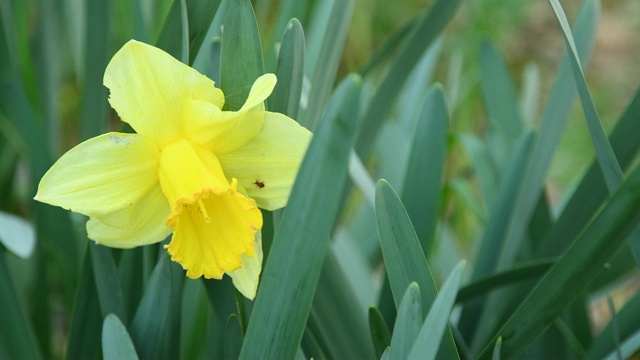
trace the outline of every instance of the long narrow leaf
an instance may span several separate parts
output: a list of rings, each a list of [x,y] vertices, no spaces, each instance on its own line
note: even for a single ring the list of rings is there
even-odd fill
[[[381,313],[376,307],[372,306],[369,310],[369,320],[371,336],[373,341],[374,348],[377,358],[381,357],[387,347],[388,348],[390,346],[391,338],[391,334]]]
[[[249,0],[234,0],[227,3],[222,42],[221,54],[220,87],[225,95],[225,101],[224,110],[234,111],[240,109],[247,97],[254,81],[264,73],[264,69],[260,36],[253,9]]]
[[[350,147],[354,137],[357,114],[357,97],[359,90],[359,79],[352,75],[338,88],[310,145],[291,193],[289,204],[285,209],[266,264],[246,335],[240,358],[244,359],[263,358],[294,358],[300,342],[325,254],[328,247],[328,240],[335,221],[342,188],[346,179]]]
[[[278,81],[268,101],[270,111],[279,112],[289,116],[294,119],[297,119],[301,96],[304,75],[305,55],[305,40],[302,26],[297,19],[292,19],[287,26],[283,36],[278,57],[276,74]]]
[[[421,112],[415,134],[402,194],[402,201],[414,225],[415,231],[421,243],[424,252],[428,253],[434,238],[438,219],[439,219],[443,177],[447,149],[448,131],[448,111],[442,87],[438,86],[431,89],[428,93]]]
[[[33,331],[18,298],[15,287],[13,286],[8,269],[5,262],[5,251],[0,251],[0,301],[7,310],[3,316],[3,324],[0,328],[0,356],[9,359],[9,358],[40,359],[41,355],[35,339]]]
[[[358,134],[355,148],[362,159],[366,159],[374,144],[375,139],[395,99],[395,95],[399,93],[406,79],[415,65],[419,60],[422,54],[443,30],[455,13],[461,0],[437,0],[412,29],[391,68],[378,88],[378,90],[363,113],[363,122]]]
[[[400,305],[393,332],[389,355],[389,359],[406,359],[410,352],[414,344],[419,333],[423,318],[421,310],[420,290],[416,282],[412,282],[406,290]]]
[[[105,317],[102,329],[102,347],[103,355],[105,360],[137,360],[138,358],[135,348],[126,328],[115,314],[110,314]]]
[[[503,337],[503,356],[509,358],[517,356],[559,316],[576,298],[580,296],[597,275],[605,269],[605,265],[624,244],[626,239],[640,222],[640,209],[637,205],[640,201],[640,168],[637,168],[625,181],[606,206],[571,246],[538,284],[497,335]],[[490,356],[490,347],[487,347],[481,357],[486,358]]]
[[[589,130],[596,152],[598,162],[602,171],[605,182],[610,193],[614,192],[620,185],[623,181],[624,175],[613,150],[602,127],[598,114],[588,89],[582,68],[580,64],[578,54],[569,25],[561,5],[557,0],[549,0],[556,16],[561,26],[564,38],[567,45],[569,56],[573,71],[574,77]],[[629,240],[630,245],[637,263],[640,264],[640,229],[634,232]],[[598,4],[598,0],[589,0]]]
[[[454,269],[442,286],[441,290],[432,305],[408,357],[407,358],[411,360],[430,360],[435,359],[442,337],[448,328],[449,318],[452,310],[463,273],[466,262],[463,259]]]
[[[437,291],[427,262],[410,220],[398,196],[385,180],[380,180],[376,187],[376,221],[386,269],[396,307],[399,308],[401,300],[407,287],[413,282],[417,283],[420,290],[422,302],[422,313],[426,315],[437,295]],[[442,346],[441,355],[446,358],[457,358],[458,354],[451,333],[447,331]]]

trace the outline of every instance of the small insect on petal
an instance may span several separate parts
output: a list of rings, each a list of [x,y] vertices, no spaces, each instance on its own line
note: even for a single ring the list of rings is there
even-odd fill
[[[261,189],[265,187],[265,183],[262,181],[258,179],[257,178],[253,184],[258,188]]]

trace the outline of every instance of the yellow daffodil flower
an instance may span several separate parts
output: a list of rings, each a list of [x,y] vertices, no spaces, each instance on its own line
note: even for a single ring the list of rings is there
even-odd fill
[[[225,99],[222,91],[214,86],[214,82],[161,50],[133,39],[114,55],[105,71],[104,83],[110,90],[109,101],[122,120],[130,124],[137,134],[111,132],[85,141],[64,154],[41,179],[35,199],[89,216],[86,228],[90,239],[107,246],[127,248],[160,242],[173,232],[172,240],[166,247],[173,260],[181,264],[190,278],[221,278],[226,273],[231,277],[236,288],[247,298],[253,299],[257,288],[262,259],[261,238],[262,216],[258,207],[268,210],[278,209],[285,205],[298,168],[311,136],[307,130],[285,115],[265,111],[264,101],[271,93],[277,80],[273,74],[263,75],[254,82],[244,106],[237,111],[222,111]]]

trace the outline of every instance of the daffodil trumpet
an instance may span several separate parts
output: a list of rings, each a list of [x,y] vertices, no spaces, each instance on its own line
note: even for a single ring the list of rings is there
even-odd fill
[[[155,47],[132,40],[116,53],[105,70],[104,84],[110,91],[109,101],[122,120],[136,130],[135,134],[112,132],[84,141],[64,154],[41,179],[35,199],[88,216],[87,228],[88,237],[102,245],[119,248],[128,248],[160,242],[173,233],[170,243],[165,246],[172,260],[181,264],[189,278],[221,278],[228,273],[238,291],[251,300],[255,296],[262,264],[261,231],[263,220],[259,209],[274,210],[285,206],[301,161],[311,136],[310,132],[285,115],[266,111],[264,103],[276,84],[275,74],[265,74],[255,81],[243,106],[238,111],[223,111],[225,96],[210,79]]]

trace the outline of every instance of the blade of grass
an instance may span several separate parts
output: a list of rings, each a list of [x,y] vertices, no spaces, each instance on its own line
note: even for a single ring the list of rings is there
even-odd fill
[[[278,58],[276,74],[278,81],[271,95],[268,100],[268,106],[270,111],[282,113],[294,119],[297,119],[301,96],[304,75],[305,55],[305,42],[303,29],[301,23],[296,19],[292,19],[288,24],[284,32],[280,47]]]
[[[554,266],[547,273],[498,333],[496,337],[503,336],[503,356],[509,358],[517,356],[556,319],[558,315],[586,290],[591,281],[604,269],[605,265],[624,244],[627,237],[640,224],[640,209],[637,205],[640,200],[640,168],[637,168],[614,194],[608,203],[579,237],[571,245]],[[482,354],[482,358],[489,358],[492,341]]]
[[[463,303],[481,295],[485,295],[494,289],[533,278],[541,276],[548,271],[551,266],[555,263],[556,259],[550,260],[542,259],[520,264],[508,270],[492,274],[478,278],[461,288],[458,293],[457,303]]]
[[[369,308],[369,323],[371,335],[373,342],[376,358],[380,358],[386,349],[390,346],[391,340],[391,334],[384,319],[381,314],[377,307],[373,306]]]
[[[513,211],[514,215],[507,234],[509,240],[501,250],[498,267],[502,268],[510,265],[513,261],[522,241],[528,225],[528,221],[535,208],[541,192],[545,175],[555,148],[562,132],[572,100],[575,94],[575,86],[570,83],[570,60],[565,56],[561,64],[544,113],[540,130],[533,147],[530,164],[528,165],[521,190],[517,197],[517,205]],[[580,51],[580,59],[586,59],[593,44],[596,25],[599,14],[599,8],[593,0],[588,0],[584,4],[575,23],[576,33],[580,35],[576,42]]]
[[[577,49],[565,14],[560,3],[556,0],[549,0],[558,21],[562,29],[564,39],[567,46],[571,65],[583,110],[598,160],[605,182],[610,193],[614,192],[620,185],[623,181],[624,175],[605,133],[585,80],[583,70],[580,64]],[[638,231],[634,232],[629,240],[630,246],[637,263],[640,264],[640,228]],[[593,2],[599,5],[599,0],[588,0]]]
[[[590,360],[601,359],[617,349],[619,345],[615,338],[614,334],[617,328],[619,339],[623,341],[631,337],[634,333],[638,331],[638,324],[640,324],[640,291],[630,299],[620,310],[616,315],[617,324],[610,321],[598,336],[593,343],[587,354],[586,359]]]
[[[98,304],[99,302],[91,260],[89,247],[87,247],[85,253],[80,273],[80,278],[76,290],[72,314],[70,321],[70,331],[66,346],[65,359],[88,359],[97,358],[100,351],[100,331],[102,324],[102,318]]]
[[[354,136],[358,105],[359,79],[352,75],[338,88],[310,145],[291,193],[289,203],[284,212],[265,267],[240,358],[249,359],[258,357],[275,358],[294,358],[300,342],[325,254],[328,247],[328,240],[335,221],[342,188],[346,180],[349,152]]]
[[[102,352],[105,360],[137,360],[138,358],[135,348],[126,328],[116,314],[108,314],[105,318],[102,328]]]
[[[355,289],[351,288],[346,280],[345,272],[339,263],[334,250],[330,247],[321,270],[320,276],[312,306],[313,311],[316,316],[316,326],[323,328],[320,334],[324,343],[329,344],[333,358],[342,359],[368,359],[374,357],[373,347],[369,336],[365,310],[356,299]]]
[[[466,262],[462,259],[456,266],[444,283],[439,294],[434,301],[421,328],[416,340],[407,358],[411,360],[430,360],[435,359],[438,351],[438,347],[441,347],[441,341],[448,328],[449,320],[463,273]]]
[[[443,30],[455,13],[461,0],[438,0],[418,21],[411,31],[403,45],[398,56],[379,86],[377,91],[363,112],[363,120],[358,132],[355,149],[362,159],[366,160],[375,143],[375,139],[395,99],[395,95],[399,93],[406,79],[415,65],[419,60],[422,54]]]
[[[205,36],[222,0],[188,0],[187,7],[189,30],[189,64],[192,64],[196,57],[205,38]],[[183,40],[182,36],[175,36],[183,33],[183,26],[181,0],[174,0],[172,5],[164,21],[161,32],[156,41],[156,46],[171,54],[175,58],[180,59],[183,51],[182,46]]]
[[[110,17],[104,15],[110,12],[111,0],[97,0],[86,3],[86,30],[84,60],[83,92],[80,117],[81,121],[81,139],[85,140],[106,132],[107,128],[108,90],[103,84],[103,75],[111,55],[110,46],[111,40],[110,31]]]
[[[411,282],[416,282],[420,290],[422,302],[422,313],[427,314],[437,295],[437,290],[427,262],[410,220],[399,198],[390,185],[384,180],[380,180],[376,187],[376,220],[384,261],[396,308],[399,308],[404,292]],[[451,334],[448,330],[441,345],[440,355],[446,358],[458,358],[458,354]]]
[[[6,252],[0,249],[0,302],[6,310],[3,316],[3,324],[0,328],[0,357],[8,359],[41,359],[41,354],[33,330],[26,316],[11,279],[6,263],[5,256]]]
[[[98,294],[102,316],[105,317],[109,314],[112,313],[120,319],[127,319],[127,315],[124,303],[123,295],[120,284],[118,272],[110,249],[91,241],[88,245],[92,262],[94,278]]]
[[[511,158],[505,168],[498,196],[494,204],[477,252],[475,264],[472,275],[472,279],[476,280],[497,270],[497,263],[500,253],[496,250],[503,247],[506,239],[509,224],[513,215],[513,211],[517,200],[513,195],[519,192],[521,188],[526,167],[531,155],[532,144],[535,138],[534,133],[529,132],[522,135],[514,149]],[[482,298],[467,304],[463,310],[458,328],[467,340],[473,345],[474,332],[480,318],[481,319],[486,300]]]
[[[224,351],[224,358],[229,360],[233,360],[238,359],[242,345],[243,341],[243,335],[238,316],[236,314],[232,314],[227,320],[225,328]]]
[[[441,197],[448,139],[448,111],[442,87],[437,85],[430,90],[423,105],[414,138],[408,166],[404,182],[402,201],[411,220],[424,252],[428,254],[434,239],[441,206]]]
[[[151,275],[149,283],[136,312],[130,327],[131,331],[131,336],[141,359],[150,359],[157,358],[161,355],[163,351],[170,322],[169,317],[172,288],[171,273],[168,256],[161,256],[156,265]]]
[[[488,116],[496,123],[500,132],[502,132],[509,142],[514,142],[523,130],[522,121],[517,105],[516,91],[506,65],[501,57],[496,50],[492,43],[486,41],[482,43],[480,55],[480,67],[482,92]]]
[[[538,256],[556,256],[565,248],[570,240],[575,238],[589,220],[605,198],[608,192],[604,179],[597,160],[595,160],[583,178],[548,235],[543,241],[538,252]],[[640,88],[618,121],[609,138],[617,159],[623,168],[627,168],[632,162],[640,147],[640,143],[637,139],[637,135],[640,131],[640,123],[637,119],[637,115],[640,111]]]
[[[389,359],[406,359],[412,348],[420,331],[421,323],[423,318],[421,310],[420,289],[416,282],[412,282],[407,288],[400,304],[393,332],[389,354]]]
[[[253,9],[249,0],[236,0],[228,2],[224,21],[221,54],[220,87],[225,95],[225,104],[223,110],[234,111],[240,109],[247,97],[254,81],[264,73],[264,69],[260,36]]]
[[[345,43],[354,7],[354,0],[342,0],[340,1],[333,1],[327,25],[323,30],[323,38],[316,58],[312,60],[308,58],[311,74],[311,87],[308,94],[307,106],[301,113],[301,124],[310,129],[314,129],[324,110],[332,92]],[[311,51],[309,55],[314,55]]]

